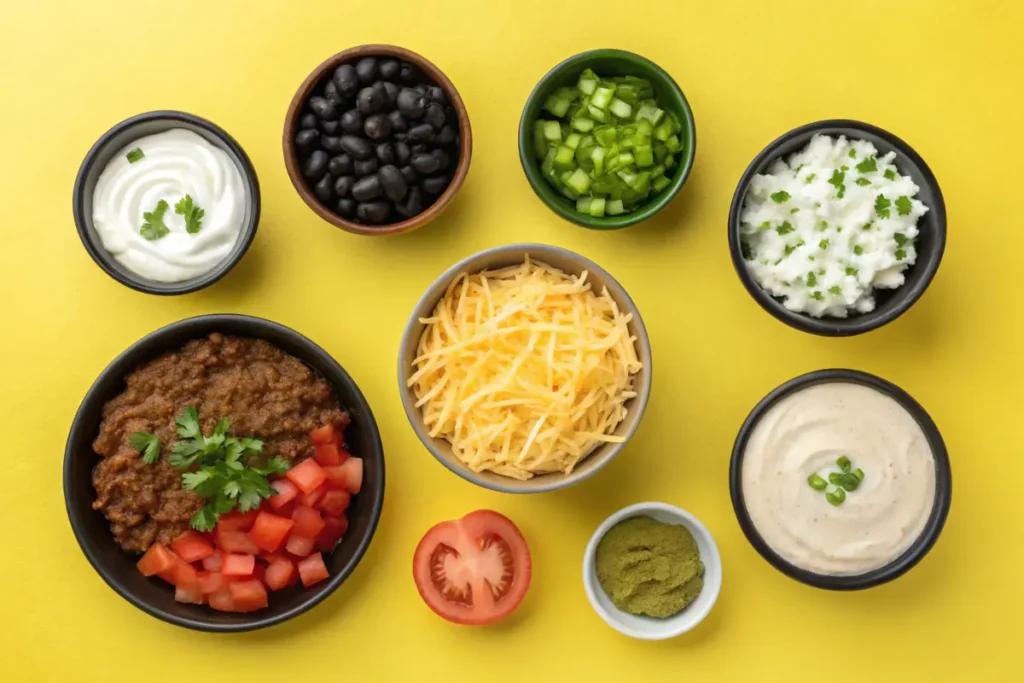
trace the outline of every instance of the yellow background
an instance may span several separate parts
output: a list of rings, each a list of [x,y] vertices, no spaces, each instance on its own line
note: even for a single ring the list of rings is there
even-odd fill
[[[994,681],[1018,679],[1022,592],[1021,388],[1022,118],[1024,4],[1018,2],[649,0],[509,0],[67,1],[3,0],[0,10],[0,359],[3,480],[0,577],[0,680],[21,682],[233,680],[452,681]],[[376,413],[387,453],[387,503],[372,547],[353,577],[321,606],[283,626],[251,634],[220,636],[192,632],[154,620],[115,595],[86,563],[66,521],[61,489],[62,448],[73,414],[90,383],[113,357],[139,337],[174,320],[210,312],[248,312],[292,326],[327,348],[355,377]],[[400,334],[418,295],[449,264],[482,248],[527,239],[576,249],[606,267],[636,299],[652,337],[656,373],[650,405],[635,438],[612,466],[574,489],[518,498],[478,489],[442,469],[417,441],[401,410],[394,369]],[[864,369],[899,383],[926,406],[944,434],[952,458],[955,495],[946,531],[926,561],[896,583],[855,595],[819,591],[785,579],[760,558],[742,536],[730,507],[726,476],[733,438],[751,407],[773,387],[800,373],[833,365]],[[948,209],[949,241],[940,273],[922,300],[895,324],[858,338],[831,341],[790,330],[757,307],[731,270],[725,224],[735,183],[752,157],[773,138],[797,125],[834,116],[862,119],[901,135],[926,159],[941,183]],[[369,42],[398,43],[428,56],[456,83],[471,113],[475,144],[471,172],[455,203],[428,229],[394,238],[353,237],[322,222],[303,204],[287,180],[279,144],[283,115],[296,87],[317,63],[342,48]],[[119,285],[94,265],[79,242],[71,216],[71,188],[82,157],[100,133],[129,115],[164,107],[194,112],[224,126],[249,152],[262,182],[263,219],[250,254],[222,281],[206,291],[174,299],[142,295]],[[534,197],[518,166],[516,132],[522,105],[535,82],[556,62],[579,51],[615,46],[642,53],[670,71],[690,99],[698,130],[697,164],[677,200],[657,218],[629,230],[600,234],[563,223]],[[621,637],[592,613],[580,580],[582,552],[592,531],[610,512],[642,500],[664,500],[695,512],[715,534],[724,560],[724,585],[717,606],[699,629],[672,641],[650,644]],[[448,625],[424,608],[409,571],[414,545],[430,524],[483,507],[498,509],[518,522],[531,545],[535,566],[533,586],[519,613],[500,626],[475,630]]]

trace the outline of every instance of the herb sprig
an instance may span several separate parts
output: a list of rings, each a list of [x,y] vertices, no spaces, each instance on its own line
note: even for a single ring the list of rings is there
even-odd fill
[[[163,237],[170,233],[170,231],[163,221],[163,217],[169,207],[166,201],[161,199],[152,212],[144,212],[143,215],[144,222],[140,229],[140,234],[147,240],[152,241]]]
[[[203,209],[193,203],[193,199],[187,194],[175,204],[175,213],[184,217],[187,233],[192,234],[196,234],[201,230],[202,224],[202,219],[205,213]]]

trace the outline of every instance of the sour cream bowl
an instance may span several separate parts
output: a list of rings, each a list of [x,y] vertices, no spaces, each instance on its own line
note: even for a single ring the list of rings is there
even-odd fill
[[[859,590],[886,583],[906,573],[931,550],[942,530],[951,504],[952,487],[949,457],[937,427],[923,407],[901,388],[876,376],[855,370],[831,369],[804,374],[775,389],[754,408],[741,427],[733,449],[730,470],[730,488],[733,507],[743,533],[760,555],[783,574],[808,585],[831,590]],[[846,455],[853,462],[852,471],[865,467],[860,486],[837,495],[846,499],[838,504],[828,502],[825,487],[813,487],[808,478],[817,473],[827,481],[828,470],[841,471],[836,461]],[[782,443],[781,452],[770,451],[775,443]],[[771,481],[757,483],[758,478],[771,477]],[[828,494],[842,487],[829,485]],[[860,422],[852,413],[863,411]],[[801,403],[801,395],[814,401]]]
[[[205,288],[222,278],[245,254],[255,236],[260,216],[260,189],[255,169],[241,146],[222,128],[201,117],[178,111],[154,111],[134,116],[109,129],[91,148],[80,167],[73,191],[73,213],[78,233],[89,255],[112,279],[140,292],[163,295],[183,294]],[[124,230],[120,236],[108,225],[102,233],[96,221],[97,214],[140,222],[137,229],[133,222],[127,226],[136,231],[142,227],[142,211],[152,211],[161,196],[167,199],[163,217],[173,234],[148,242]],[[131,248],[133,241],[143,248],[165,248],[183,267],[170,267],[148,276],[128,258],[120,257],[108,249],[113,239],[120,249]],[[176,222],[184,223],[183,214],[177,214],[175,201],[194,186],[196,207],[203,209],[200,229],[194,234],[175,234]],[[132,163],[118,156],[135,149],[135,142],[147,139],[160,141],[158,149]],[[117,163],[126,166],[122,171],[151,171],[125,183],[109,182]],[[192,145],[196,154],[166,155],[167,145]],[[118,202],[132,203],[138,197],[143,204],[119,207]],[[109,205],[95,205],[96,196]],[[183,243],[186,239],[194,241],[194,247]]]

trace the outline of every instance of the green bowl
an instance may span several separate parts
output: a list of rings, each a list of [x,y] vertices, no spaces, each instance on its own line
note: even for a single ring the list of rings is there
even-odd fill
[[[563,61],[547,73],[534,88],[527,101],[521,118],[519,130],[519,154],[522,166],[529,182],[537,196],[553,211],[569,221],[586,228],[604,230],[624,228],[649,218],[666,206],[679,191],[689,174],[694,161],[696,140],[693,114],[683,92],[669,74],[659,66],[642,56],[626,51],[614,49],[599,49],[578,54]],[[631,213],[610,217],[592,217],[576,212],[575,203],[564,197],[547,182],[533,153],[531,136],[534,122],[541,117],[543,104],[548,96],[559,87],[575,85],[581,72],[588,67],[600,76],[634,76],[648,79],[654,87],[656,100],[661,108],[675,113],[684,125],[680,136],[683,146],[681,162],[673,169],[672,183]]]

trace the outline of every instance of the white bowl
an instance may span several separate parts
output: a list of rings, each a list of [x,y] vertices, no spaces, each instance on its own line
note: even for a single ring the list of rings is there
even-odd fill
[[[655,502],[645,502],[629,506],[608,517],[594,533],[585,551],[583,567],[583,581],[591,605],[608,625],[627,636],[645,640],[662,640],[678,636],[697,626],[708,614],[717,600],[722,582],[722,567],[720,555],[711,533],[699,520],[687,511],[665,503]],[[618,609],[601,586],[596,573],[596,553],[599,542],[612,527],[621,521],[637,516],[647,516],[664,523],[683,525],[690,531],[696,542],[705,570],[703,590],[695,600],[678,614],[664,619],[633,615]]]

